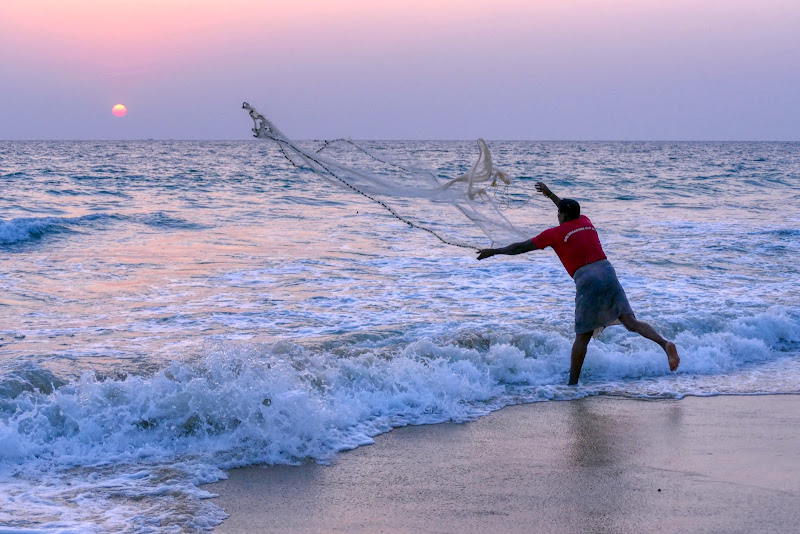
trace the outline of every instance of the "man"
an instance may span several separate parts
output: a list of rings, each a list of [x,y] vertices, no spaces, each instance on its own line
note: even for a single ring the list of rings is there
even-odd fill
[[[536,189],[555,203],[558,208],[558,218],[559,226],[548,229],[532,239],[495,249],[480,249],[477,259],[481,260],[497,254],[515,255],[551,246],[576,284],[575,339],[572,349],[569,385],[577,385],[589,342],[593,333],[613,324],[623,324],[625,328],[659,344],[666,353],[670,370],[676,370],[680,361],[676,346],[662,337],[647,323],[637,320],[629,304],[625,293],[618,280],[614,269],[603,252],[597,232],[588,218],[580,214],[580,207],[577,201],[570,199],[559,199],[543,182],[537,182]]]

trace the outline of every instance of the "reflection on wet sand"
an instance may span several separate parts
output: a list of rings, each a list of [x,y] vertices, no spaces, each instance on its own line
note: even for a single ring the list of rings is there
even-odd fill
[[[294,468],[247,468],[230,472],[230,479],[205,488],[222,496],[217,500],[232,516],[217,529],[223,534],[254,532],[265,529],[297,531],[402,532],[618,533],[665,532],[789,532],[799,519],[796,505],[799,483],[798,396],[689,398],[678,401],[643,401],[601,398],[510,407],[467,425],[437,425],[399,429],[378,438],[376,445],[343,454],[334,466],[305,465]]]

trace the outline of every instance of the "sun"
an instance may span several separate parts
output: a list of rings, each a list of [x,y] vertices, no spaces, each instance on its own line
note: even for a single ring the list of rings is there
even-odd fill
[[[122,104],[118,104],[112,107],[112,114],[118,117],[122,117],[125,116],[127,112],[127,107]]]

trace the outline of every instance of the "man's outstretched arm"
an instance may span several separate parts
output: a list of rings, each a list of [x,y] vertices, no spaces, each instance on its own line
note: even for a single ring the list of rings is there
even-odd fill
[[[477,259],[480,260],[490,257],[497,254],[514,255],[528,252],[536,249],[536,247],[531,239],[528,240],[512,244],[505,247],[493,249],[484,249],[480,250]]]
[[[557,207],[561,199],[556,195],[549,189],[547,185],[542,182],[537,182],[535,185],[536,190],[541,193],[552,201]]]

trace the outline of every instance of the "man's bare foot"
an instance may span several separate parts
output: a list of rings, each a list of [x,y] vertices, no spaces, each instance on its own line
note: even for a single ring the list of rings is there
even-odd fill
[[[668,341],[665,346],[665,350],[667,354],[668,358],[669,366],[671,371],[675,371],[679,366],[680,360],[677,349],[674,343]]]

